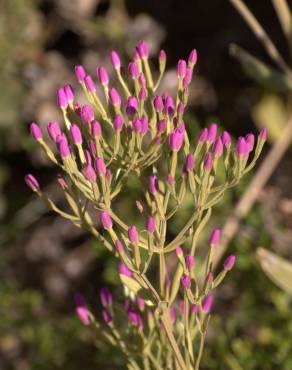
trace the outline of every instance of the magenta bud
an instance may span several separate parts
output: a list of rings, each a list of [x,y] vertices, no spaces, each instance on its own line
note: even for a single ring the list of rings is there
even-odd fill
[[[67,189],[68,187],[67,180],[66,182],[65,178],[60,174],[57,175],[57,180],[59,184],[63,190]]]
[[[31,190],[35,192],[39,190],[40,188],[39,184],[35,177],[31,174],[27,174],[24,179],[25,179],[26,184]]]
[[[258,134],[258,138],[260,141],[264,141],[264,143],[267,139],[267,133],[268,135],[267,130],[266,128],[262,128],[260,131],[259,136]]]
[[[88,164],[83,168],[82,172],[84,176],[89,182],[94,183],[96,180],[96,174],[94,168],[89,164]]]
[[[94,82],[91,76],[89,75],[87,75],[84,80],[86,88],[90,93],[95,93],[96,91],[96,87]]]
[[[202,143],[205,143],[207,141],[208,135],[208,130],[209,129],[205,128],[201,130],[198,136],[198,140]]]
[[[164,105],[165,111],[168,116],[172,116],[174,112],[175,109],[174,104],[173,98],[171,96],[167,96],[165,100],[165,104]]]
[[[106,171],[105,176],[105,180],[106,178],[107,182],[110,182],[112,178],[112,174],[111,170],[107,168]]]
[[[110,292],[108,288],[104,287],[100,289],[100,298],[102,305],[102,306],[106,307],[111,306],[113,302],[113,298],[111,293]]]
[[[70,85],[72,84],[66,84],[64,87],[65,94],[67,98],[67,100],[69,103],[73,103],[74,99],[74,91],[72,86]]]
[[[166,54],[164,50],[160,50],[159,55],[159,61],[161,62],[165,62],[166,60]]]
[[[138,95],[138,99],[141,101],[145,101],[146,100],[148,95],[147,91],[143,86],[139,91]]]
[[[106,86],[107,86],[109,82],[109,77],[106,68],[103,66],[99,67],[98,67],[96,71],[98,79],[101,85]]]
[[[105,176],[106,174],[106,167],[104,161],[105,160],[101,157],[99,157],[94,160],[94,166],[96,173],[100,176]]]
[[[136,227],[137,226],[130,226],[128,229],[128,237],[131,243],[134,244],[138,244],[139,242],[139,236],[138,231]]]
[[[138,102],[135,96],[130,96],[127,101],[126,108],[126,113],[131,117],[135,115],[138,111]]]
[[[137,305],[141,312],[142,311],[143,311],[145,307],[145,302],[141,297],[137,295],[136,298],[136,303]]]
[[[183,274],[185,275],[182,275],[181,280],[181,284],[184,289],[190,289],[191,285],[191,278],[187,275]]]
[[[146,224],[146,228],[148,232],[148,233],[152,234],[155,230],[155,219],[153,217],[149,216],[147,219]]]
[[[74,300],[77,307],[85,307],[86,305],[86,301],[83,295],[78,292],[75,292],[74,295]]]
[[[207,141],[211,143],[213,143],[215,141],[217,133],[217,125],[216,123],[212,123],[209,128],[208,130],[208,134]]]
[[[184,112],[184,108],[185,108],[183,103],[181,102],[179,102],[177,107],[177,111],[179,114],[183,114]]]
[[[253,134],[252,133],[248,133],[250,134],[247,134],[245,138],[248,152],[251,152],[253,150],[254,146],[255,138]]]
[[[143,73],[142,72],[139,74],[139,78],[138,79],[140,87],[142,88],[142,87],[146,89],[146,79]]]
[[[58,88],[57,91],[57,102],[58,106],[62,109],[66,109],[68,105],[68,102],[66,94],[64,88]]]
[[[232,270],[232,268],[233,268],[236,261],[236,257],[235,255],[231,255],[227,257],[224,263],[224,269],[228,271]]]
[[[162,112],[164,107],[164,104],[161,96],[157,95],[158,96],[155,96],[153,101],[154,107],[157,112]]]
[[[112,220],[108,212],[106,211],[101,211],[99,214],[100,221],[104,229],[108,230],[112,228],[113,225]]]
[[[192,314],[196,314],[198,311],[198,305],[194,304],[191,304],[190,309],[190,313]]]
[[[109,98],[112,105],[115,106],[119,107],[121,104],[121,99],[119,94],[117,90],[113,87],[109,90]]]
[[[207,171],[211,171],[213,164],[212,156],[210,152],[208,152],[205,157],[204,162],[204,169]]]
[[[78,82],[80,82],[84,81],[85,77],[86,77],[86,73],[84,67],[82,65],[78,65],[76,66],[75,67],[75,75]]]
[[[134,132],[141,134],[142,130],[142,123],[140,119],[138,118],[137,118],[133,120],[132,124],[132,128]]]
[[[91,123],[91,135],[94,137],[98,138],[102,136],[102,131],[101,124],[96,120],[92,120]]]
[[[227,131],[223,131],[222,136],[221,134],[221,139],[224,146],[228,149],[230,147],[231,143],[231,139],[230,135]]]
[[[138,51],[141,58],[143,59],[148,58],[149,54],[149,48],[148,43],[144,40],[140,40],[138,43],[137,47],[137,51]]]
[[[125,276],[132,277],[133,274],[128,268],[125,264],[121,263],[118,267],[119,271],[120,274]]]
[[[138,66],[139,65],[135,62],[131,62],[130,64],[129,62],[128,69],[129,73],[131,77],[131,78],[135,79],[138,78],[139,74],[140,74]]]
[[[169,144],[172,150],[172,151],[176,152],[180,150],[183,144],[184,138],[184,131],[178,128],[170,133],[169,136]]]
[[[211,272],[209,272],[206,277],[206,282],[207,284],[211,284],[213,282],[214,278],[213,273]]]
[[[93,120],[94,120],[94,112],[93,108],[89,105],[83,105],[80,109],[80,116],[81,120],[84,124],[88,124],[89,123]]]
[[[95,159],[97,155],[95,143],[93,140],[88,140],[88,146],[90,150],[90,152]]]
[[[248,148],[246,142],[246,141],[243,137],[239,137],[236,146],[236,154],[241,157],[245,157],[248,152]]]
[[[213,303],[214,300],[212,295],[207,295],[209,296],[206,296],[202,303],[202,308],[203,312],[207,314],[210,313],[211,309],[212,309]]]
[[[76,124],[73,123],[70,127],[70,131],[73,142],[76,145],[82,144],[82,140],[83,141],[81,132],[79,128]]]
[[[117,239],[115,242],[115,248],[118,253],[122,253],[124,250],[124,249],[123,245],[121,241]]]
[[[222,141],[220,137],[218,137],[215,141],[213,145],[213,150],[214,156],[218,158],[222,156],[223,152],[223,145]]]
[[[86,163],[90,165],[92,164],[92,160],[90,152],[88,150],[84,149],[83,152],[84,150],[84,154],[86,161]]]
[[[117,132],[121,131],[121,130],[123,126],[123,119],[121,115],[119,114],[115,116],[113,123],[114,130]]]
[[[184,78],[183,81],[183,87],[185,88],[191,83],[193,75],[193,69],[188,67],[186,69],[186,73]]]
[[[63,136],[62,138],[61,136],[60,141],[58,141],[58,149],[61,157],[64,159],[68,158],[71,154],[71,152],[67,141]],[[57,139],[58,140],[59,136]]]
[[[107,325],[111,324],[113,321],[112,315],[110,313],[107,309],[103,309],[102,312],[102,317],[104,321]]]
[[[120,57],[119,56],[117,52],[116,51],[112,51],[111,54],[111,61],[114,68],[115,69],[120,69],[121,65]]]
[[[139,328],[143,328],[143,322],[141,317],[140,314],[132,310],[129,310],[127,313],[129,319],[133,325],[139,327]]]
[[[178,247],[176,247],[175,251],[177,256],[183,256],[184,255],[183,250],[179,245]]]
[[[191,171],[193,171],[194,167],[195,167],[195,163],[194,156],[190,153],[186,156],[185,160],[184,167],[183,169],[185,173],[187,173]]]
[[[175,322],[176,318],[176,315],[175,310],[173,306],[170,306],[169,308],[169,312],[170,320],[173,322]]]
[[[189,271],[190,272],[191,272],[195,265],[195,260],[194,256],[193,256],[190,254],[189,254],[185,256],[185,262],[187,267]]]
[[[57,138],[62,133],[58,122],[56,121],[52,121],[54,122],[49,122],[47,126],[47,130],[50,137],[55,143]]]
[[[161,121],[160,119],[157,123],[157,130],[159,133],[163,133],[166,130],[167,126],[167,121],[163,119]]]
[[[196,49],[193,49],[190,53],[188,59],[188,67],[189,65],[192,69],[194,66],[197,62],[197,53]]]
[[[221,234],[221,230],[217,228],[214,228],[210,236],[209,242],[211,247],[218,245],[218,244],[220,241]]]
[[[186,61],[184,60],[179,60],[177,66],[177,76],[179,79],[183,79],[185,77],[186,73],[186,67],[187,69]]]
[[[149,128],[149,124],[148,119],[144,116],[142,116],[140,120],[141,122],[141,135],[143,136],[147,133]]]
[[[154,176],[149,176],[148,181],[148,189],[151,194],[155,195],[158,191],[158,184],[157,177],[153,175]]]
[[[84,307],[81,306],[76,308],[76,313],[81,321],[84,325],[89,325],[91,321],[90,318],[88,311],[85,307]]]
[[[174,178],[170,175],[168,175],[167,178],[167,182],[171,187],[174,183]]]
[[[36,140],[37,140],[37,141],[42,139],[43,137],[43,135],[40,126],[35,123],[31,123],[30,128],[30,132],[32,137]]]

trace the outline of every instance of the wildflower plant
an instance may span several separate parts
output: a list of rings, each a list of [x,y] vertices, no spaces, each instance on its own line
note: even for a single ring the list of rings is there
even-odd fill
[[[63,211],[44,193],[35,177],[30,174],[25,177],[26,184],[42,198],[53,211],[89,232],[109,250],[117,260],[118,269],[126,301],[113,303],[113,297],[106,287],[100,291],[102,310],[99,320],[80,294],[76,294],[77,313],[84,324],[91,326],[111,345],[121,349],[128,369],[164,369],[199,370],[214,298],[214,291],[235,264],[235,256],[231,255],[226,259],[219,274],[215,274],[212,261],[217,248],[220,248],[220,229],[214,229],[206,246],[203,279],[200,278],[196,262],[197,244],[200,234],[210,219],[212,209],[222,198],[226,191],[237,184],[243,176],[253,168],[263,147],[267,134],[264,128],[256,139],[252,133],[233,142],[228,132],[219,133],[215,122],[202,130],[197,138],[190,137],[184,122],[184,114],[189,95],[189,87],[197,60],[196,49],[191,52],[187,61],[179,60],[177,67],[177,92],[175,97],[157,93],[166,65],[166,53],[161,49],[158,60],[159,72],[157,77],[150,69],[148,44],[140,40],[135,50],[133,59],[128,66],[128,73],[124,73],[119,55],[113,50],[111,60],[119,84],[118,88],[111,86],[107,70],[102,66],[96,69],[97,78],[104,96],[97,95],[97,88],[93,79],[81,65],[75,67],[75,75],[89,103],[81,106],[76,100],[71,84],[57,89],[57,101],[64,117],[64,127],[54,120],[47,125],[49,144],[37,123],[31,123],[31,135],[63,174],[57,177],[71,212]],[[144,199],[136,202],[140,217],[144,218],[145,230],[138,230],[137,226],[128,224],[116,205],[121,192],[134,177],[139,178]],[[192,211],[183,227],[171,241],[168,235],[168,224],[178,215],[188,192],[192,198]],[[217,176],[219,166],[224,168],[224,180]],[[170,267],[168,256],[172,254],[176,263]]]

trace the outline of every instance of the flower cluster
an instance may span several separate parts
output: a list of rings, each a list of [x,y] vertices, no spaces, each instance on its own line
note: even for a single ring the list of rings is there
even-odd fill
[[[216,123],[211,123],[209,127],[201,130],[197,138],[189,137],[184,118],[194,68],[197,62],[197,54],[194,49],[186,60],[179,60],[177,64],[177,96],[157,93],[166,65],[166,53],[161,49],[158,59],[159,73],[155,74],[150,68],[148,43],[140,40],[126,74],[117,51],[112,51],[110,57],[119,86],[112,86],[108,72],[104,66],[97,67],[96,73],[98,85],[81,65],[75,67],[76,78],[89,102],[82,106],[76,100],[73,87],[69,84],[57,89],[57,103],[63,114],[65,128],[55,120],[47,124],[49,143],[37,123],[31,123],[31,135],[39,144],[52,162],[58,166],[63,174],[58,176],[58,181],[70,208],[70,213],[59,208],[42,190],[36,178],[30,174],[25,177],[26,184],[43,199],[51,209],[78,226],[87,230],[105,246],[119,261],[119,271],[126,297],[122,310],[128,319],[121,322],[109,291],[105,289],[101,291],[102,316],[107,328],[101,326],[90,311],[84,299],[79,294],[76,299],[77,313],[84,324],[95,326],[110,343],[119,347],[126,357],[128,368],[137,369],[143,367],[149,369],[166,368],[199,369],[207,327],[213,302],[213,291],[234,266],[236,256],[227,257],[220,272],[215,276],[213,261],[216,248],[220,247],[220,229],[213,229],[206,251],[206,258],[201,276],[196,265],[197,243],[199,235],[209,220],[213,206],[221,200],[226,190],[237,184],[242,177],[253,168],[266,140],[267,133],[264,128],[256,139],[252,133],[238,138],[234,144],[228,132],[220,132]],[[145,230],[138,230],[137,225],[129,225],[122,218],[116,206],[116,199],[132,177],[138,177],[144,192],[144,201],[136,200],[137,209],[145,221]],[[185,201],[187,192],[192,196],[193,211],[183,227],[170,242],[167,237],[168,224],[175,216]],[[176,267],[171,271],[167,263],[166,254],[176,253]],[[150,267],[158,263],[158,274],[149,276]],[[99,216],[94,218],[88,210],[90,203]],[[127,321],[127,329],[122,328]]]

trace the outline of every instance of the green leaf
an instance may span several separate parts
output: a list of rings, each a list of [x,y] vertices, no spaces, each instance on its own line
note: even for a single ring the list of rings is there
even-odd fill
[[[249,53],[245,50],[234,44],[230,45],[230,54],[239,61],[246,74],[252,79],[258,83],[274,91],[283,92],[292,90],[292,79],[285,75],[281,73],[277,70],[267,65]]]
[[[277,285],[288,293],[292,295],[292,263],[289,262],[273,253],[266,250],[267,249],[259,248],[257,250],[257,257],[263,270],[270,279]]]

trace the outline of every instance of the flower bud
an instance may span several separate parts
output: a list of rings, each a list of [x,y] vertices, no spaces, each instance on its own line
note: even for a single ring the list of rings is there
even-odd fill
[[[188,67],[186,69],[186,73],[184,78],[183,81],[183,87],[185,88],[191,83],[193,75],[193,69]]]
[[[101,124],[96,120],[92,120],[91,123],[91,135],[94,137],[98,138],[102,136],[102,131]]]
[[[139,236],[137,228],[134,226],[132,226],[128,228],[128,237],[131,243],[134,244],[138,244],[139,242]]]
[[[68,185],[66,179],[60,174],[57,175],[57,180],[62,189],[64,190],[68,188]]]
[[[183,168],[185,173],[187,173],[191,171],[193,171],[193,170],[195,166],[195,162],[194,157],[190,152],[186,157],[185,159],[184,168]]]
[[[81,307],[85,307],[86,305],[86,301],[83,295],[78,292],[75,292],[74,295],[74,299],[76,306]]]
[[[91,321],[89,316],[88,311],[85,307],[77,307],[76,309],[76,313],[80,319],[83,324],[85,325],[89,325]]]
[[[68,158],[71,154],[71,153],[67,140],[63,137],[62,136],[58,142],[58,148],[61,158],[64,159]],[[58,137],[57,139],[58,141]]]
[[[72,84],[66,84],[64,87],[64,89],[68,104],[69,103],[73,103],[74,99],[74,91],[72,86],[70,85]]]
[[[157,113],[158,112],[162,112],[164,107],[164,104],[161,96],[157,95],[158,96],[155,96],[153,101],[154,107]]]
[[[187,66],[186,65],[186,61],[184,60],[179,60],[177,66],[177,76],[179,79],[183,79],[184,78],[186,74],[186,70]]]
[[[76,78],[79,83],[83,81],[84,81],[85,77],[86,77],[86,73],[84,67],[82,65],[79,65],[75,66],[75,74]]]
[[[264,141],[264,143],[267,139],[267,130],[266,128],[262,128],[260,131],[259,136],[258,134],[258,138],[260,141]]]
[[[159,133],[163,133],[166,130],[167,126],[167,121],[163,119],[161,121],[160,119],[157,123],[157,130]]]
[[[159,55],[159,68],[161,74],[164,71],[166,63],[166,54],[164,50],[160,50]]]
[[[109,77],[106,68],[103,66],[99,67],[98,66],[97,71],[96,69],[98,79],[101,85],[106,86],[107,86],[109,82]]]
[[[91,155],[92,155],[95,159],[97,155],[95,143],[93,140],[88,140],[88,146],[90,150]]]
[[[214,300],[212,295],[207,295],[209,296],[206,296],[202,303],[202,308],[203,312],[207,314],[210,313],[211,309],[212,309],[213,303]]]
[[[227,257],[224,263],[224,269],[228,271],[232,270],[232,268],[233,268],[236,261],[236,257],[235,255],[231,255]]]
[[[123,245],[121,241],[117,239],[115,242],[115,249],[118,253],[122,253],[124,250],[124,249]]]
[[[246,142],[246,141],[243,137],[239,137],[237,142],[236,149],[236,154],[241,157],[245,157],[248,152],[248,148]]]
[[[174,114],[174,110],[175,110],[173,98],[171,96],[167,96],[165,100],[164,108],[166,113],[168,116],[172,116]]]
[[[153,217],[149,216],[147,219],[146,224],[146,228],[148,232],[148,233],[152,234],[155,230],[155,219]]]
[[[228,149],[230,147],[231,143],[231,139],[230,135],[227,131],[223,131],[222,136],[221,134],[221,139],[224,146]]]
[[[131,77],[131,78],[135,79],[138,78],[139,74],[140,74],[138,66],[139,65],[135,62],[131,62],[130,64],[129,62],[128,70]]]
[[[175,251],[177,256],[180,257],[178,256],[183,256],[184,252],[183,254],[183,249],[179,246],[177,247],[176,247]]]
[[[184,289],[190,289],[191,285],[191,278],[187,275],[183,274],[181,278],[181,284]]]
[[[145,302],[142,298],[137,295],[136,298],[136,303],[137,305],[140,310],[140,311],[144,311],[145,306]]]
[[[123,126],[123,119],[121,115],[119,114],[115,116],[113,123],[114,130],[117,132],[121,131],[121,130]]]
[[[87,75],[84,80],[86,88],[90,93],[95,93],[96,91],[96,87],[94,82],[91,76],[89,75]]]
[[[135,96],[130,96],[127,101],[126,108],[126,112],[130,118],[131,117],[134,116],[138,111],[138,102]]]
[[[191,272],[195,265],[195,260],[194,256],[190,255],[192,254],[187,254],[189,255],[186,255],[185,260],[186,265],[188,270],[190,271],[188,272]]]
[[[111,54],[111,61],[114,68],[115,69],[120,69],[121,65],[120,57],[119,56],[117,52],[116,51],[112,51]]]
[[[139,91],[138,95],[138,99],[141,101],[145,101],[146,100],[148,95],[147,91],[143,86]]]
[[[106,174],[106,167],[104,161],[105,160],[101,157],[99,157],[94,160],[94,166],[96,173],[100,176],[105,176]]]
[[[112,315],[110,313],[107,309],[103,309],[102,312],[102,317],[104,321],[107,325],[111,324],[113,321]]]
[[[248,133],[250,134],[247,134],[245,138],[247,147],[247,151],[250,152],[253,150],[254,146],[255,139],[253,134],[252,133]]]
[[[148,181],[148,189],[151,194],[155,195],[158,191],[158,183],[157,178],[154,174],[153,176],[149,176]]]
[[[206,277],[206,284],[210,285],[213,281],[214,280],[214,276],[212,272],[209,272]]]
[[[132,277],[133,273],[129,270],[125,264],[121,263],[118,267],[119,271],[120,274],[125,276]]]
[[[93,108],[89,105],[83,105],[80,109],[80,115],[81,121],[85,124],[87,124],[91,122],[94,118],[94,112]]]
[[[205,143],[207,141],[208,135],[208,130],[209,129],[205,128],[201,130],[198,136],[198,140],[202,143]]]
[[[37,140],[37,141],[42,139],[43,137],[43,135],[40,126],[35,123],[31,123],[30,128],[30,132],[32,137],[36,140]]]
[[[173,322],[175,322],[176,318],[176,315],[175,310],[173,306],[170,306],[169,308],[169,312],[170,320]]]
[[[142,130],[142,123],[140,119],[138,118],[137,118],[133,120],[132,124],[132,128],[134,132],[141,134]]]
[[[108,230],[112,228],[113,225],[112,220],[108,212],[106,211],[101,211],[99,214],[100,221],[104,229]]]
[[[112,105],[115,106],[120,107],[121,105],[121,99],[119,94],[117,90],[113,87],[109,90],[109,98]]]
[[[204,169],[209,172],[209,170],[210,172],[213,166],[213,163],[212,156],[210,152],[208,152],[205,157],[204,162]]]
[[[58,88],[57,91],[57,102],[58,106],[62,109],[66,109],[68,105],[68,103],[67,96],[66,96],[64,88]]]
[[[40,188],[39,184],[36,178],[31,174],[27,174],[24,179],[25,179],[26,184],[31,190],[35,192],[39,190]]]
[[[208,135],[207,140],[209,143],[213,143],[215,141],[217,133],[217,125],[214,123],[212,123],[209,128],[208,131]]]
[[[108,288],[104,287],[100,289],[100,298],[102,305],[102,306],[107,307],[112,305],[113,299],[112,295],[109,290]]]
[[[198,311],[198,305],[196,304],[191,304],[190,309],[190,313],[192,314],[196,314]]]
[[[213,145],[213,152],[215,157],[220,158],[222,156],[223,152],[223,145],[222,141],[220,137],[218,137],[215,141]]]
[[[169,144],[172,150],[172,151],[176,152],[180,150],[183,144],[184,138],[184,132],[181,131],[183,130],[177,129],[176,129],[169,134]]]
[[[148,119],[144,116],[142,116],[140,120],[141,122],[141,134],[143,137],[146,133],[147,134],[149,128],[149,124]]]
[[[221,230],[217,228],[216,228],[212,231],[209,241],[211,247],[218,245],[218,244],[220,241],[221,234]]]
[[[49,122],[47,126],[47,130],[50,137],[55,143],[57,138],[62,133],[58,122],[56,121],[51,121],[53,122]]]
[[[76,124],[73,123],[70,127],[70,131],[73,142],[76,145],[82,144],[82,136],[81,132],[79,128]]]
[[[92,160],[90,152],[87,150],[85,149],[83,150],[85,158],[87,164],[90,165],[92,164]]]
[[[188,59],[188,67],[189,65],[192,69],[194,66],[197,62],[197,53],[196,49],[193,49],[190,53]]]
[[[136,312],[132,310],[129,310],[127,313],[129,319],[133,325],[138,327],[143,328],[143,322],[141,316]]]
[[[89,164],[87,165],[83,168],[82,172],[84,176],[89,182],[94,183],[96,180],[96,174],[94,168]]]
[[[141,40],[138,42],[137,49],[137,50],[141,58],[144,59],[148,58],[149,54],[149,48],[148,44],[145,40]]]
[[[173,176],[169,175],[167,177],[167,182],[171,187],[174,183],[174,179]]]

